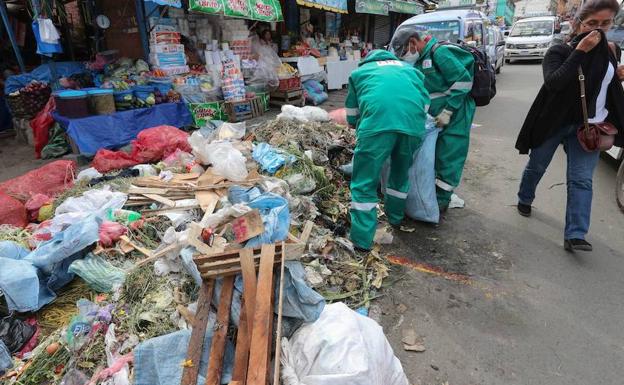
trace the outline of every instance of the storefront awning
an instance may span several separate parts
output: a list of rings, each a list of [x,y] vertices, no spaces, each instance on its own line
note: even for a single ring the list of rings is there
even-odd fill
[[[274,22],[283,21],[283,16],[279,0],[189,0],[189,10],[203,13],[224,15],[230,17],[234,17],[267,22]]]
[[[381,0],[356,0],[356,13],[361,13],[381,15],[389,15],[389,2]]]
[[[155,3],[159,5],[161,5],[173,7],[178,8],[182,8],[182,5],[181,0],[145,0],[147,1]]]
[[[389,0],[389,10],[393,12],[399,13],[412,14],[416,15],[424,12],[424,8],[422,4],[413,1],[393,0]]]
[[[339,13],[348,14],[347,0],[296,0],[297,4],[308,7],[316,8],[332,12]]]

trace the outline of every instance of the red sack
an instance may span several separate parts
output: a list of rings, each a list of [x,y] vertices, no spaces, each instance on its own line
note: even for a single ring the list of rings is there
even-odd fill
[[[24,227],[28,224],[26,207],[25,209],[24,205],[20,201],[0,191],[0,224],[7,224],[12,225],[18,227]]]
[[[139,163],[152,163],[157,162],[172,154],[178,149],[190,153],[192,149],[188,142],[189,134],[172,126],[158,126],[141,131],[138,135],[136,140],[133,141],[132,158]]]
[[[26,202],[25,207],[28,213],[28,218],[30,222],[36,221],[38,217],[40,208],[44,205],[50,203],[53,199],[47,195],[38,193],[34,195]]]
[[[23,175],[9,180],[0,184],[0,191],[1,191],[23,202],[27,201],[34,195],[40,193],[53,197],[72,187],[76,168],[76,162],[67,160],[57,160]]]
[[[124,226],[116,222],[105,221],[100,225],[99,232],[99,241],[103,247],[111,247],[116,242],[124,235],[127,233],[128,229]]]
[[[346,112],[345,108],[340,108],[329,112],[329,116],[332,122],[336,123],[337,124],[346,126],[347,124],[346,116]]]
[[[130,154],[122,151],[112,151],[104,149],[101,149],[97,151],[91,166],[101,173],[107,173],[114,170],[127,168],[139,164],[139,162],[135,161]]]
[[[55,110],[55,101],[54,97],[50,97],[43,110],[40,111],[30,122],[30,126],[33,131],[36,159],[40,159],[42,149],[48,144],[49,138],[49,129],[54,125],[54,120],[51,113]]]

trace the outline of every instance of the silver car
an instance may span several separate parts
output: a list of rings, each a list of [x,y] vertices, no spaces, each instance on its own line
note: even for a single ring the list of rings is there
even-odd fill
[[[497,74],[500,72],[504,64],[505,44],[504,37],[499,27],[493,26],[489,26],[487,29],[487,42],[486,47],[487,53],[491,63],[494,67]]]

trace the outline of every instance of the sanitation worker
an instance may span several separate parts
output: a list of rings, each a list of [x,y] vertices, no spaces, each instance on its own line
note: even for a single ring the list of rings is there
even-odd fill
[[[406,25],[398,29],[391,42],[391,49],[396,56],[413,65],[422,72],[425,78],[424,83],[431,99],[429,114],[435,117],[437,126],[442,130],[437,138],[435,163],[436,179],[436,193],[441,213],[448,209],[453,190],[459,185],[468,152],[470,131],[476,107],[475,102],[470,93],[472,88],[474,73],[474,59],[471,53],[459,47],[451,45],[440,45],[433,36],[422,36],[415,25]]]
[[[356,146],[354,155],[351,185],[351,228],[350,237],[356,248],[361,251],[366,251],[371,249],[377,225],[377,188],[380,182],[380,173],[386,160],[390,158],[391,164],[384,202],[387,219],[391,225],[400,226],[404,217],[405,201],[409,187],[408,171],[412,163],[414,153],[421,145],[425,132],[426,113],[429,103],[429,97],[423,83],[423,75],[411,65],[401,61],[389,51],[373,50],[359,63],[359,68],[352,72],[349,81],[349,89],[345,104],[348,124],[356,128]]]

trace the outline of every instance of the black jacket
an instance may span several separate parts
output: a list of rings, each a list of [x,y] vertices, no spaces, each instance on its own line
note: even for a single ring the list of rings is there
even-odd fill
[[[521,154],[527,154],[530,149],[538,147],[557,132],[563,125],[576,124],[581,125],[583,121],[580,97],[580,92],[578,76],[578,68],[581,64],[585,77],[586,91],[589,117],[595,116],[596,101],[607,67],[607,59],[617,69],[618,62],[612,53],[603,32],[603,37],[601,41],[594,49],[587,53],[575,49],[576,45],[586,34],[580,35],[569,44],[562,44],[551,47],[547,52],[542,65],[544,78],[544,83],[530,109],[516,142],[516,147]],[[618,128],[619,132],[616,138],[616,145],[620,146],[624,145],[624,90],[616,73],[609,86],[607,96],[607,109],[609,113],[607,120]]]

